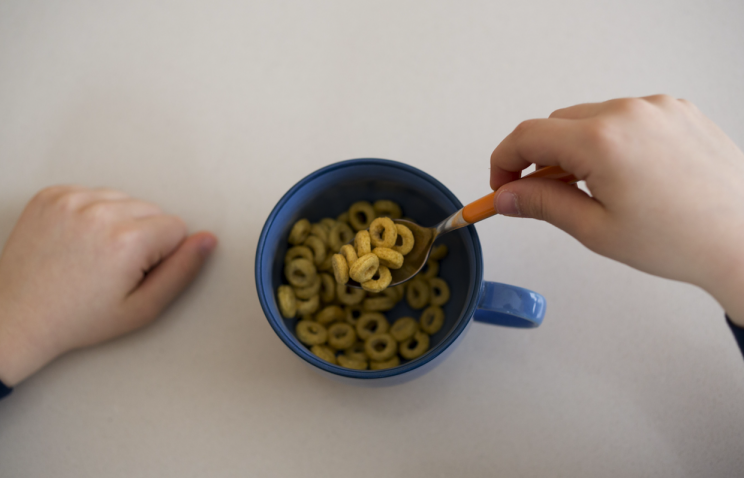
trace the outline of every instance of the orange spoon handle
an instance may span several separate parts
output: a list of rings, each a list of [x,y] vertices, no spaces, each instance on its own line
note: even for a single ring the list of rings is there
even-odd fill
[[[475,223],[492,216],[496,214],[494,203],[494,199],[495,191],[465,206],[462,211],[462,218],[469,223]],[[557,166],[548,166],[550,167],[541,168],[521,179],[532,178],[541,178],[557,180],[571,185],[579,181],[576,177]]]

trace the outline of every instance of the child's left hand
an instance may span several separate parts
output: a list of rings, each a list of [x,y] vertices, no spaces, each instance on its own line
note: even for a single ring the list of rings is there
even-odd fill
[[[15,385],[58,356],[70,350],[108,340],[148,324],[195,278],[217,241],[211,233],[203,232],[188,236],[186,226],[180,218],[164,214],[157,206],[131,198],[119,191],[58,186],[42,190],[28,204],[13,231],[0,258],[0,380],[9,386]]]

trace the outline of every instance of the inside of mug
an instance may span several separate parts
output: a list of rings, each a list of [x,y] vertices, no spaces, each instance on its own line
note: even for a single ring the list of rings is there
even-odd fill
[[[333,373],[358,377],[387,371],[356,371],[333,365],[316,357],[296,338],[294,329],[298,319],[282,319],[275,297],[276,289],[287,281],[283,278],[284,256],[290,246],[287,241],[290,229],[297,220],[305,218],[315,223],[326,217],[334,218],[348,210],[352,203],[363,200],[372,202],[381,199],[389,199],[401,205],[404,215],[425,226],[433,226],[462,207],[458,200],[438,182],[407,166],[403,167],[391,162],[358,160],[330,166],[305,178],[282,199],[275,210],[275,216],[268,227],[261,258],[264,262],[262,284],[271,284],[272,291],[264,291],[273,297],[268,303],[278,332],[287,345],[309,362]],[[448,234],[438,239],[436,244],[446,244],[450,252],[440,263],[439,276],[449,284],[451,295],[450,300],[443,306],[445,322],[442,328],[431,337],[430,349],[422,356],[410,361],[402,360],[399,368],[411,368],[413,362],[432,360],[462,331],[458,324],[471,315],[477,294],[473,292],[481,272],[476,256],[477,238],[469,227]],[[398,318],[408,316],[419,319],[422,310],[413,310],[403,298],[392,311],[384,312],[391,324]]]

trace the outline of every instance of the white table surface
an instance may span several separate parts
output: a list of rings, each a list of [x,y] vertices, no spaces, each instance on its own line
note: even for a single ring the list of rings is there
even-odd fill
[[[369,389],[335,383],[313,372],[280,343],[259,308],[253,276],[255,246],[264,220],[283,193],[305,175],[334,161],[357,157],[381,157],[407,162],[442,180],[465,203],[488,192],[488,158],[494,146],[520,122],[575,103],[664,92],[692,100],[740,145],[744,144],[744,4],[740,0],[586,1],[190,1],[64,2],[0,1],[0,242],[5,240],[26,201],[39,189],[54,182],[113,187],[157,203],[185,218],[194,229],[212,229],[221,239],[219,250],[200,278],[153,326],[121,339],[63,357],[17,388],[0,406],[0,476],[5,477],[432,477],[541,476],[590,477],[731,477],[744,475],[744,363],[717,304],[700,289],[646,275],[591,253],[562,232],[533,220],[494,218],[476,226],[485,247],[486,278],[535,289],[548,297],[548,315],[539,330],[515,330],[476,324],[452,356],[430,374],[400,387]]]

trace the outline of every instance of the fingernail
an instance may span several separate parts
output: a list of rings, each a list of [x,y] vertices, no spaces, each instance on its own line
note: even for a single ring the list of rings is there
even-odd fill
[[[508,216],[520,216],[520,214],[517,202],[517,198],[515,194],[507,191],[503,191],[497,195],[495,205],[497,213]]]
[[[213,251],[217,244],[217,241],[215,237],[210,235],[205,235],[201,240],[199,244],[199,250],[202,255],[207,256]]]

